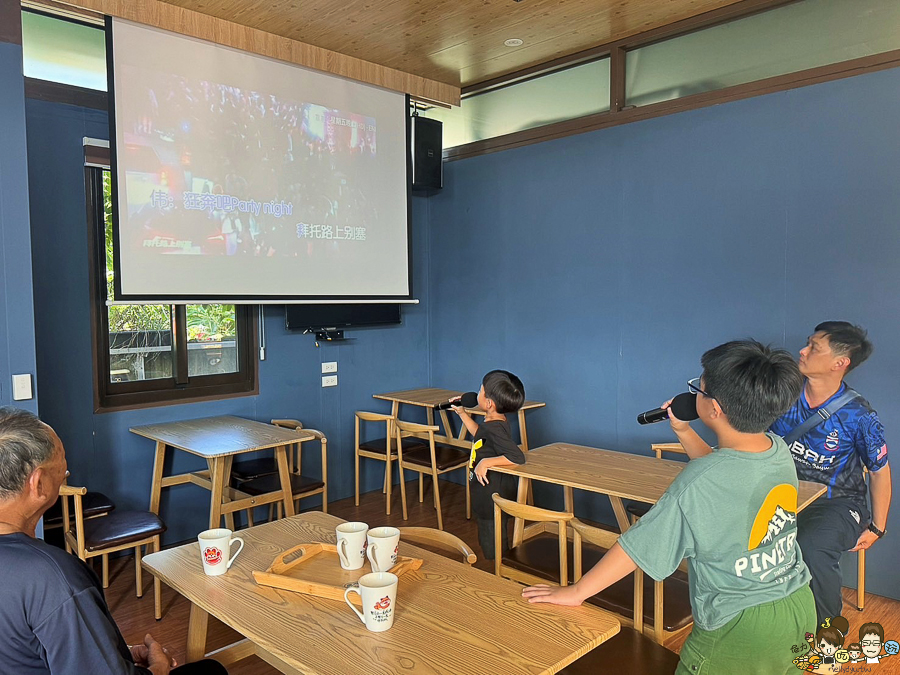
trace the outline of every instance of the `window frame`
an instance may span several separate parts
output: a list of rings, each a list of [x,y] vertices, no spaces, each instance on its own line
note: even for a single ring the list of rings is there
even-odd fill
[[[120,382],[110,382],[109,324],[107,300],[104,209],[103,204],[103,171],[110,171],[107,151],[106,167],[98,166],[95,155],[99,155],[101,148],[91,147],[91,164],[84,167],[89,245],[89,264],[94,385],[94,412],[104,412],[254,395],[259,395],[257,351],[258,347],[257,317],[259,308],[249,305],[235,305],[236,337],[238,368],[237,372],[188,377],[186,305],[172,305],[172,351],[173,377],[167,378]]]

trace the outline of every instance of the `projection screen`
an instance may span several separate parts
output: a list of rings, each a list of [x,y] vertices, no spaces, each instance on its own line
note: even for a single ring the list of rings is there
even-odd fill
[[[408,299],[410,295],[409,253],[408,102],[405,95],[114,18],[108,34],[111,63],[110,92],[115,114],[111,115],[113,145],[116,301],[286,301],[308,299]]]

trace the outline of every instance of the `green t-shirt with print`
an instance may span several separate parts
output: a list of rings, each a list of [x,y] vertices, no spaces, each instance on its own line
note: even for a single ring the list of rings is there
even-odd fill
[[[691,602],[696,625],[705,630],[713,630],[725,624],[745,608],[784,598],[809,582],[810,576],[796,541],[797,527],[798,479],[791,454],[781,437],[769,433],[773,446],[762,453],[741,452],[731,449],[717,449],[705,456],[690,461],[655,506],[620,537],[619,543],[637,565],[657,581],[670,577],[684,558],[688,561]]]

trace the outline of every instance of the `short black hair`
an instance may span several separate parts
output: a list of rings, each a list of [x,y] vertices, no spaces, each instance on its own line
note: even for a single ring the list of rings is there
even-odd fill
[[[799,368],[789,352],[783,349],[773,349],[754,340],[730,341],[704,353],[701,360],[705,390],[717,401],[735,430],[744,433],[760,433],[768,430],[772,423],[790,408],[799,397],[803,381]]]
[[[814,333],[822,332],[827,338],[833,353],[839,356],[849,356],[850,364],[847,370],[849,372],[868,359],[873,350],[873,346],[867,337],[867,332],[861,327],[845,321],[825,321],[816,326]]]
[[[524,385],[518,377],[506,370],[493,370],[484,375],[483,382],[485,396],[490,399],[496,404],[497,412],[505,414],[519,410],[524,403],[525,399]]]

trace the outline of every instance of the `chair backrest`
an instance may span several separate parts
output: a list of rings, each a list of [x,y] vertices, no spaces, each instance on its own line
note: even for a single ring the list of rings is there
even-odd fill
[[[361,438],[360,439],[361,422],[382,422],[386,423],[386,445],[390,446],[390,440],[394,434],[392,426],[394,419],[393,415],[361,411],[355,411],[355,451],[359,453]]]
[[[473,550],[460,538],[446,531],[424,527],[399,527],[401,540],[433,546],[449,552],[461,554],[464,562],[472,565],[477,561],[477,557]]]
[[[393,420],[396,437],[398,454],[402,459],[402,439],[412,437],[427,438],[430,448],[432,464],[436,462],[435,453],[435,432],[439,431],[439,427],[435,425],[431,425],[408,422],[397,419]]]
[[[570,522],[574,532],[574,582],[580,580],[583,574],[583,545],[584,541],[608,550],[617,543],[619,534],[588,525],[574,517]],[[638,567],[634,573],[634,596],[633,607],[634,627],[639,633],[643,631],[643,571]]]
[[[299,420],[293,419],[273,419],[269,421],[273,425],[294,430],[304,430],[303,424]],[[321,445],[323,468],[324,471],[327,454],[326,456],[327,439],[322,431],[307,428],[305,431],[313,436],[319,441]],[[289,467],[291,471],[301,472],[302,460],[302,443],[296,443],[292,445],[296,451],[296,463],[295,465],[293,454],[289,459]]]
[[[669,452],[686,455],[687,453],[681,443],[677,442],[668,442],[666,443],[657,443],[651,444],[651,448],[655,453],[657,458],[661,459],[664,452]]]
[[[74,548],[79,552],[83,550],[84,546],[84,518],[82,497],[87,493],[87,488],[71,486],[64,484],[60,486],[59,493],[62,502],[64,539]],[[69,509],[69,497],[73,498],[74,502],[75,536],[71,535],[71,513]]]
[[[505,499],[495,492],[492,496],[495,505],[494,510],[495,540],[495,574],[502,577],[502,567],[502,521],[501,512],[506,513],[513,517],[529,521],[549,524],[554,523],[559,542],[560,585],[564,586],[568,585],[567,534],[567,524],[575,518],[573,513],[554,511]]]

